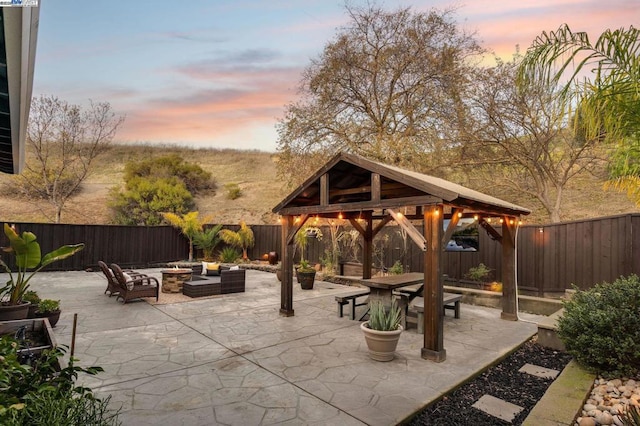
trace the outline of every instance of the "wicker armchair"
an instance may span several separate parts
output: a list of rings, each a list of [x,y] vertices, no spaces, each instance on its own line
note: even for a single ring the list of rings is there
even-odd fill
[[[120,287],[118,282],[113,273],[106,263],[102,261],[98,261],[98,264],[104,275],[107,281],[107,287],[104,292],[105,294],[109,293],[109,297],[119,293]],[[122,271],[133,277],[145,276],[146,275],[130,269],[126,269]]]
[[[111,269],[113,272],[118,284],[118,298],[122,298],[124,303],[130,300],[145,297],[156,297],[156,302],[158,299],[160,286],[158,280],[154,277],[143,275],[131,276],[127,277],[120,267],[116,264],[111,264]]]

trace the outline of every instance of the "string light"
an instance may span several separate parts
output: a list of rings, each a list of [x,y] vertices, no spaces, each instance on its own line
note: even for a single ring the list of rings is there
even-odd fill
[[[510,221],[511,226],[512,225],[516,222],[512,219]]]
[[[501,217],[499,221],[501,224],[504,223],[504,219],[502,218]]]
[[[439,209],[435,209],[434,212],[434,216],[438,217],[439,215]]]
[[[487,218],[486,221],[487,223],[491,223],[491,218]]]
[[[461,218],[462,216],[462,212],[458,212],[457,216],[458,214],[458,218]]]
[[[478,221],[479,217],[476,213],[473,217],[474,221]]]
[[[343,219],[343,215],[341,211],[338,215],[338,219],[342,220]]]

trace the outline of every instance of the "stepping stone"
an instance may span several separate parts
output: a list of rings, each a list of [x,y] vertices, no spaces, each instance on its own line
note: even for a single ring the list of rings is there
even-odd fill
[[[559,372],[558,370],[550,369],[535,365],[526,363],[518,372],[526,373],[538,377],[545,379],[554,379],[558,376]]]
[[[514,419],[524,408],[492,396],[485,394],[471,406],[499,419],[512,423]]]

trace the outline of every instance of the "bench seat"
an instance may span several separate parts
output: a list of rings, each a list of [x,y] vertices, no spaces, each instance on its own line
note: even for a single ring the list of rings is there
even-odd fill
[[[362,306],[367,304],[366,300],[362,301],[358,301],[357,298],[369,295],[369,289],[364,289],[359,291],[352,293],[341,295],[334,296],[337,303],[338,312],[338,317],[343,317],[343,309],[344,305],[349,304],[351,308],[350,315],[350,320],[355,320],[355,312],[357,306]]]
[[[462,298],[461,294],[447,293],[443,293],[443,314],[447,310],[454,310],[454,318],[460,318],[460,302]],[[423,315],[424,315],[424,297],[417,297],[410,303],[409,309],[415,310],[417,314],[417,323],[418,333],[423,333],[424,321]]]

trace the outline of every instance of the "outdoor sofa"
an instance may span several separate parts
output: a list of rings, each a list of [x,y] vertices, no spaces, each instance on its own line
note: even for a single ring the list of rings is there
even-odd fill
[[[217,274],[208,275],[204,266],[197,265],[193,267],[192,279],[184,282],[182,291],[184,295],[191,297],[199,297],[222,294],[236,293],[245,291],[245,286],[246,270],[238,268],[234,269],[224,265],[218,265]]]

